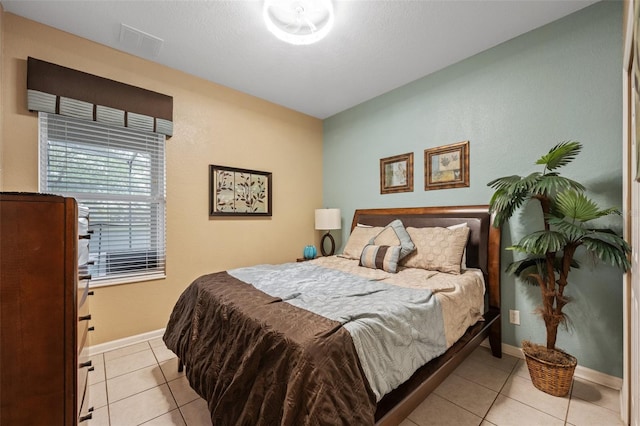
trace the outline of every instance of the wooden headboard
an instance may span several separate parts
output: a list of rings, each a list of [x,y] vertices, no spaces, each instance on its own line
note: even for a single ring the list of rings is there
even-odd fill
[[[358,224],[377,226],[385,226],[395,219],[400,219],[406,227],[445,227],[466,222],[471,230],[467,245],[466,260],[467,267],[480,268],[484,273],[490,308],[500,308],[500,229],[493,227],[493,218],[487,205],[466,206],[424,207],[402,208],[360,209],[355,211],[352,223],[351,230]]]

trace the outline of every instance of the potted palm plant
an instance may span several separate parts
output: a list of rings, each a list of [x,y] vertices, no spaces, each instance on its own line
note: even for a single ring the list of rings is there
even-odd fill
[[[565,396],[569,391],[577,362],[574,357],[556,348],[557,328],[567,320],[563,308],[570,301],[565,294],[569,272],[580,265],[574,257],[578,247],[584,248],[593,258],[626,271],[631,266],[627,256],[631,249],[624,239],[609,229],[596,229],[589,224],[594,220],[606,216],[621,213],[615,208],[600,209],[597,204],[585,195],[585,186],[571,179],[560,176],[557,170],[573,161],[582,149],[581,143],[574,141],[558,143],[548,153],[537,160],[536,164],[543,166],[543,172],[535,172],[523,177],[514,175],[495,179],[487,185],[495,190],[490,202],[490,209],[495,215],[494,225],[498,227],[509,220],[517,209],[533,199],[539,204],[543,225],[541,229],[524,236],[518,243],[507,248],[523,254],[524,258],[508,264],[507,271],[527,282],[539,286],[543,300],[538,311],[544,321],[546,329],[546,345],[539,345],[526,341],[521,342],[533,384],[542,391],[558,396]]]

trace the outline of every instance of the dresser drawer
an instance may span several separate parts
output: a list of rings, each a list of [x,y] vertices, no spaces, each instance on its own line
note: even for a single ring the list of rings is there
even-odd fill
[[[78,412],[78,424],[88,424],[88,422],[91,418],[91,411],[93,411],[93,408],[89,406],[89,395],[88,374],[90,374],[89,370],[93,367],[83,367],[79,368],[78,375]]]
[[[79,412],[79,416],[82,411],[83,403],[86,404],[88,399],[86,392],[88,384],[88,379],[89,367],[79,367],[77,375],[77,405]]]

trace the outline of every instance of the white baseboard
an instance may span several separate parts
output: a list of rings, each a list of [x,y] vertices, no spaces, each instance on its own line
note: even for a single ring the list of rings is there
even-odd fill
[[[620,378],[603,373],[583,366],[577,365],[573,376],[586,380],[617,390],[622,390],[622,378]],[[524,360],[524,356],[521,350],[521,348],[502,343],[502,353],[519,358]],[[481,345],[483,346],[490,347],[488,339],[485,339]]]
[[[138,343],[154,339],[163,336],[165,329],[161,329],[128,337],[107,342],[87,347],[89,357],[95,355]]]

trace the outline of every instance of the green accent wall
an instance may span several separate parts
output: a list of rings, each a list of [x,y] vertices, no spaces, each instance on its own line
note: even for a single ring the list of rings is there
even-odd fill
[[[603,207],[622,206],[622,2],[601,2],[331,117],[324,121],[323,164],[323,205],[342,208],[343,228],[336,244],[344,246],[355,208],[488,204],[493,191],[485,185],[494,178],[514,174],[524,175],[541,169],[533,163],[559,141],[578,140],[584,144],[583,151],[574,162],[563,170],[563,174],[585,184],[591,196]],[[575,300],[565,308],[571,320],[568,331],[561,330],[557,344],[578,358],[579,365],[618,377],[622,377],[622,309],[622,272],[599,264],[597,268],[579,251],[582,269],[572,271],[566,293]],[[529,287],[502,273],[503,342],[518,347],[522,339],[545,342],[544,324],[534,311],[540,299],[538,287]],[[470,140],[470,187],[424,192],[424,149]],[[379,159],[409,152],[414,152],[414,192],[380,195]],[[521,236],[535,228],[529,206],[518,213],[503,229],[503,247],[516,243]],[[520,309],[521,326],[508,324],[508,309]],[[502,249],[502,268],[514,259],[512,253]],[[605,224],[620,230],[623,224],[620,217]]]

